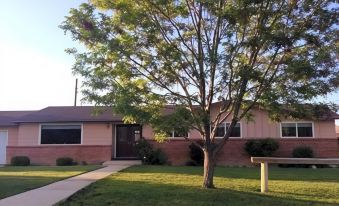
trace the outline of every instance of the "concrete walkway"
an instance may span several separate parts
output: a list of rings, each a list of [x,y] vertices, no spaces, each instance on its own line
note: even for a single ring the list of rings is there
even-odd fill
[[[0,200],[0,206],[50,206],[55,204],[69,197],[81,189],[89,185],[94,182],[133,165],[140,164],[140,162],[136,161],[109,161],[111,162],[105,163],[106,167],[76,176],[63,180],[50,184],[40,188],[35,189],[22,193]]]

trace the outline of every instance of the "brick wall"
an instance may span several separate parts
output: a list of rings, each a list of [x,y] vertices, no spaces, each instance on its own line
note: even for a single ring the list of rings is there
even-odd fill
[[[289,139],[278,139],[280,147],[274,156],[281,157],[291,157],[292,151],[295,147],[303,145],[311,147],[315,153],[315,157],[339,157],[339,147],[337,139],[300,139],[293,138]],[[244,145],[247,139],[232,139],[228,140],[224,147],[220,152],[217,159],[217,165],[251,165],[250,158],[244,150]],[[172,165],[184,165],[189,159],[189,151],[188,146],[190,143],[186,141],[180,140],[170,140],[170,142],[162,143],[158,143],[154,141],[151,141],[156,148],[160,148],[167,154],[168,158]]]
[[[7,163],[10,163],[11,158],[14,156],[27,156],[30,158],[31,164],[44,165],[56,165],[56,159],[60,157],[71,157],[80,164],[85,161],[89,164],[99,164],[103,162],[111,159],[112,146],[108,145],[89,145],[91,146],[83,145],[66,145],[64,146],[58,145],[54,146],[7,146]]]
[[[159,148],[164,152],[165,152],[168,158],[168,161],[173,165],[183,165],[190,159],[189,156],[189,147],[190,143],[188,141],[180,140],[171,140],[170,142],[160,143],[157,142],[153,140],[149,140],[149,141],[155,148]]]
[[[47,165],[55,165],[56,158],[63,157],[70,157],[79,163],[85,161],[90,164],[97,164],[111,159],[112,147],[109,145],[66,145],[64,146],[59,145],[55,146],[7,146],[7,162],[9,163],[11,158],[14,156],[24,155],[29,157],[32,164]],[[281,157],[290,157],[293,149],[294,148],[300,145],[304,145],[312,147],[316,157],[339,157],[339,147],[337,139],[300,139],[292,138],[290,139],[279,139],[280,148],[275,154],[274,156]],[[227,141],[224,147],[218,156],[217,163],[219,165],[251,165],[249,157],[244,150],[244,145],[247,139],[232,139]],[[184,165],[189,159],[189,142],[181,140],[170,140],[170,142],[160,143],[150,140],[150,141],[156,148],[160,148],[167,154],[168,158],[172,165]]]

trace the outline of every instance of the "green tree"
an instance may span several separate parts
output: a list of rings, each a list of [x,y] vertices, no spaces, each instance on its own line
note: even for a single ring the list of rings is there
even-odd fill
[[[322,0],[317,1],[303,0],[258,0],[254,1],[244,0],[142,0],[93,0],[72,10],[60,27],[71,34],[72,38],[85,46],[85,52],[80,52],[73,48],[66,50],[75,56],[74,72],[84,78],[84,92],[86,99],[99,105],[108,105],[124,116],[124,121],[151,125],[156,130],[158,138],[163,137],[165,132],[175,128],[185,131],[196,128],[204,142],[203,146],[197,145],[204,151],[204,174],[203,187],[212,189],[214,169],[216,158],[237,122],[243,118],[249,118],[254,106],[263,106],[269,111],[272,118],[278,121],[281,116],[282,105],[286,105],[290,108],[305,102],[311,102],[317,95],[324,95],[338,88],[338,62],[336,58],[337,43],[336,39],[338,6],[330,1]],[[215,139],[215,127],[229,117],[232,121],[223,139]],[[173,114],[163,117],[161,112],[168,103],[178,105]],[[218,101],[218,110],[216,116],[211,117],[211,105]],[[296,115],[302,112],[301,106],[292,113],[283,112],[283,115]]]

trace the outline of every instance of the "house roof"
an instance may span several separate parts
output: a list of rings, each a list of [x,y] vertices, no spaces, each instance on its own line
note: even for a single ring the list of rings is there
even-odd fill
[[[35,111],[0,111],[0,126],[13,126],[19,123],[29,123],[70,122],[118,122],[122,121],[122,116],[117,114],[113,114],[112,108],[108,107],[81,106],[80,106],[60,106],[56,107],[47,107],[41,110]],[[318,120],[322,120],[339,119],[339,115],[332,111]],[[175,108],[175,105],[167,105],[163,110],[163,114],[169,114],[173,112]]]
[[[122,116],[117,114],[113,114],[112,108],[108,107],[81,106],[80,106],[54,106],[50,107],[47,107],[41,110],[33,111],[0,111],[0,126],[13,126],[19,123],[37,123],[76,122],[118,122],[122,121]],[[168,114],[174,111],[174,106],[168,105],[163,110],[164,114]]]
[[[21,117],[13,121],[16,123],[33,123],[40,122],[44,123],[49,122],[103,122],[122,121],[122,115],[113,114],[112,109],[108,107],[96,107],[96,111],[93,106],[61,106],[59,107],[48,107]]]
[[[335,113],[336,112],[331,112],[331,114],[330,114],[332,119],[339,119],[339,114]]]
[[[24,117],[22,116],[28,115],[36,111],[0,111],[0,126],[12,126],[17,125],[13,122],[19,118]]]

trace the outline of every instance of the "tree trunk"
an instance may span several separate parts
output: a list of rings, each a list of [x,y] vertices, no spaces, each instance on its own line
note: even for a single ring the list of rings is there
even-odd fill
[[[215,165],[215,161],[213,155],[213,151],[210,149],[205,149],[204,152],[204,178],[203,187],[206,188],[214,188],[213,180]]]

